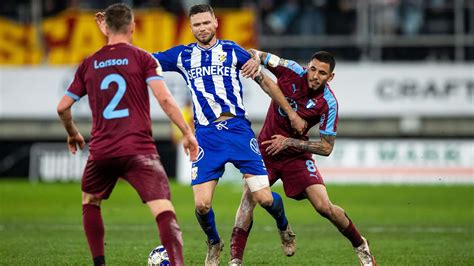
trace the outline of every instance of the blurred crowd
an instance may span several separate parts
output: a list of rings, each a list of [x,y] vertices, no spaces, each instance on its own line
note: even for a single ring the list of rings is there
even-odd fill
[[[358,13],[366,4],[368,11],[367,18],[371,20],[369,25],[373,25],[372,32],[379,34],[400,34],[405,35],[454,33],[454,18],[455,0],[373,0],[369,1],[335,0],[263,0],[258,2],[258,9],[261,13],[265,32],[276,34],[313,34],[344,35],[357,33]],[[465,13],[464,20],[466,32],[474,33],[474,26],[473,15],[474,1],[465,1],[463,9]]]
[[[262,36],[353,36],[361,34],[368,34],[372,36],[415,36],[419,35],[462,34],[466,36],[474,34],[474,0],[466,0],[462,1],[454,0],[228,0],[224,1],[210,0],[203,0],[199,3],[207,3],[216,8],[251,8],[258,13],[259,24],[259,31]],[[100,10],[117,1],[109,0],[98,1],[94,0],[41,0],[42,17],[54,15],[65,9],[72,8]],[[179,16],[185,16],[188,8],[198,2],[193,0],[122,0],[135,8],[150,8],[160,7]],[[31,21],[31,6],[34,0],[1,0],[0,5],[0,16],[7,17],[24,22]],[[361,47],[344,54],[349,60],[360,59]],[[466,51],[466,58],[474,57],[472,43],[465,47]],[[453,51],[447,51],[446,58],[451,59],[455,57]],[[455,17],[461,11],[461,24]],[[419,54],[417,46],[413,53]],[[431,54],[437,55],[438,50]],[[407,58],[413,58],[408,53]]]
[[[374,27],[371,31],[381,34],[400,34],[404,35],[454,33],[454,18],[455,0],[361,0],[357,1],[349,0],[230,0],[223,1],[210,0],[198,1],[208,3],[217,8],[241,8],[246,7],[255,9],[260,15],[263,34],[296,34],[309,35],[313,34],[344,35],[357,33],[357,16],[360,5],[367,5],[369,9],[368,17]],[[43,16],[54,15],[68,8],[93,9],[103,9],[117,0],[105,0],[101,1],[91,0],[44,0],[40,1]],[[192,0],[122,0],[135,8],[145,8],[160,7],[178,15],[185,15],[188,8],[197,2]],[[32,0],[1,0],[0,5],[0,15],[19,20],[27,19],[31,6]],[[466,32],[474,33],[474,24],[472,16],[474,11],[474,0],[465,0],[464,5],[464,28]]]

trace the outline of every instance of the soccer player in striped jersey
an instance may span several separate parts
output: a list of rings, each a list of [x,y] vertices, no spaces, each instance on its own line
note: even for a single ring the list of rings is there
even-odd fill
[[[277,77],[277,84],[266,76],[256,77],[260,85],[265,91],[278,86],[300,117],[307,121],[308,125],[303,135],[295,134],[292,129],[286,113],[274,101],[270,104],[267,116],[258,139],[269,176],[269,181],[272,186],[279,178],[283,183],[286,196],[297,200],[308,199],[319,214],[332,222],[351,243],[359,258],[361,265],[375,265],[375,260],[370,251],[366,239],[360,235],[358,231],[343,209],[331,203],[321,175],[318,170],[313,159],[313,154],[329,156],[333,148],[337,129],[338,117],[338,103],[333,91],[328,84],[334,77],[335,60],[332,54],[325,52],[317,52],[311,58],[306,69],[302,67],[295,62],[282,59],[269,53],[252,50],[253,54]],[[231,241],[231,260],[230,265],[240,265],[250,229],[255,205],[252,201],[250,191],[246,187],[241,202],[241,206],[238,210],[234,231]],[[280,231],[284,252],[288,255],[295,249],[295,245],[288,245],[287,239],[295,237]],[[309,140],[307,133],[310,128],[314,127],[319,124],[320,140]]]
[[[277,193],[271,192],[266,171],[254,133],[251,128],[243,102],[243,88],[239,76],[240,71],[245,76],[251,76],[258,71],[259,62],[252,60],[249,53],[232,41],[216,39],[217,20],[211,6],[204,4],[192,6],[189,13],[192,32],[197,42],[187,45],[180,45],[163,52],[153,54],[162,66],[164,71],[174,71],[180,73],[186,81],[192,97],[196,135],[200,148],[198,159],[193,162],[191,172],[191,183],[193,187],[196,217],[202,229],[207,236],[208,250],[204,265],[219,265],[221,252],[223,244],[217,230],[212,205],[213,194],[219,179],[223,174],[226,162],[231,162],[240,170],[251,192],[251,197],[270,213],[275,219],[279,230],[284,231],[291,230],[285,215],[282,199]],[[297,131],[302,132],[306,123],[293,111],[277,86],[267,93],[288,113],[291,124]]]
[[[184,136],[183,146],[193,161],[198,156],[198,144],[191,129],[184,120],[179,108],[164,82],[160,65],[150,54],[132,45],[131,41],[135,25],[131,8],[124,4],[113,4],[106,9],[101,18],[99,25],[107,36],[109,43],[80,63],[74,78],[58,105],[57,110],[61,120],[68,134],[67,141],[70,151],[75,154],[78,146],[81,150],[85,145],[84,139],[77,129],[72,119],[71,106],[82,97],[88,95],[92,116],[92,128],[89,146],[90,153],[82,179],[82,204],[83,226],[93,259],[94,265],[105,265],[104,242],[105,231],[101,213],[101,202],[109,197],[119,177],[128,181],[138,193],[142,201],[148,205],[158,226],[161,242],[167,250],[173,265],[184,265],[182,246],[182,236],[171,200],[168,178],[159,158],[151,129],[149,87],[170,120],[179,127]]]

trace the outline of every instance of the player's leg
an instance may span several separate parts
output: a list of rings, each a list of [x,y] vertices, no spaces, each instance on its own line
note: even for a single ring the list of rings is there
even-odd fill
[[[215,220],[214,212],[212,208],[212,200],[215,188],[217,184],[217,180],[212,180],[201,184],[197,184],[192,187],[193,189],[195,208],[195,214],[198,221],[202,229],[206,235],[208,239],[207,240],[210,245],[220,242],[220,238],[218,234],[216,225]]]
[[[244,179],[252,194],[253,200],[263,207],[275,219],[277,226],[280,231],[284,231],[288,229],[288,221],[285,214],[282,198],[278,193],[271,191],[266,167],[261,155],[255,135],[250,126],[249,122],[245,120],[234,120],[239,121],[233,136],[232,137],[234,153],[232,155],[230,160],[240,171],[244,175]]]
[[[296,237],[289,223],[284,210],[283,200],[279,194],[271,191],[269,184],[268,177],[265,175],[258,176],[254,175],[245,174],[244,177],[247,184],[252,194],[253,200],[260,204],[275,220],[282,242],[282,249],[286,256],[293,256],[296,249]]]
[[[305,189],[306,194],[309,200],[317,212],[322,216],[328,219],[341,231],[347,229],[351,221],[346,216],[344,210],[340,207],[331,203],[328,196],[325,186],[321,184],[316,184],[310,186]],[[356,229],[354,236],[348,237],[351,242],[356,246],[361,244],[362,240]]]
[[[317,212],[322,216],[330,220],[351,243],[353,247],[354,247],[362,265],[375,265],[375,260],[371,253],[366,240],[360,234],[355,226],[342,208],[331,203],[325,186],[321,184],[315,184],[307,187],[305,190],[307,197]]]
[[[82,206],[83,226],[91,253],[93,260],[95,266],[101,265],[105,265],[104,242],[104,237],[105,233],[103,220],[101,214],[101,210],[100,206],[101,200],[93,195],[82,191]]]
[[[208,250],[205,261],[205,265],[219,265],[220,261],[220,254],[223,248],[223,244],[218,233],[215,220],[214,212],[212,208],[212,201],[216,185],[217,185],[217,180],[213,180],[198,184],[193,185],[193,190],[195,206],[195,215],[199,224],[206,235],[207,239]]]
[[[267,174],[267,170],[263,161],[258,145],[258,143],[248,121],[244,120],[234,120],[241,124],[236,126],[232,136],[233,152],[230,160],[240,171],[244,176],[245,181],[251,192],[253,200],[269,212],[275,220],[280,234],[290,235],[282,232],[290,233],[291,229],[289,226],[284,210],[283,202],[280,195],[271,191]],[[287,255],[293,255],[294,250],[287,250]],[[294,237],[292,242],[294,243]]]
[[[82,194],[83,226],[92,257],[95,265],[105,265],[104,240],[105,233],[103,220],[101,214],[101,209],[100,204],[102,200],[108,198],[112,191],[118,178],[118,173],[115,169],[110,167],[110,160],[100,160],[96,161],[88,159],[84,172],[81,185],[82,189]]]
[[[174,208],[170,200],[171,196],[169,187],[168,178],[157,154],[149,154],[143,155],[127,156],[122,158],[124,166],[126,164],[124,177],[135,189],[139,193],[140,197],[149,207],[158,227],[161,243],[167,251],[173,265],[184,265],[183,252],[183,245],[182,234],[176,218]]]
[[[225,165],[228,161],[228,154],[229,150],[228,146],[229,140],[227,136],[227,127],[221,127],[217,125],[221,123],[216,122],[206,127],[198,127],[196,130],[196,137],[200,146],[198,158],[192,163],[191,174],[191,184],[193,189],[195,208],[195,214],[196,218],[207,238],[207,252],[205,260],[205,265],[219,265],[220,261],[220,255],[224,244],[219,235],[217,230],[214,212],[212,206],[212,202],[215,188],[219,179],[224,174]]]
[[[253,200],[261,206],[269,213],[270,213],[275,220],[280,231],[281,230],[285,230],[288,224],[288,221],[285,214],[284,209],[283,202],[281,196],[277,193],[271,191],[269,184],[268,177],[265,175],[255,175],[245,174],[244,177],[245,181],[251,192]]]
[[[229,265],[234,266],[240,265],[242,264],[244,252],[247,241],[253,222],[253,211],[257,203],[253,199],[252,193],[245,183],[242,195],[241,201],[236,213],[235,222],[231,237],[231,248],[230,252],[231,258]]]
[[[182,235],[176,216],[174,208],[170,200],[164,199],[159,199],[146,202],[149,207],[156,222],[160,233],[160,238],[161,242],[167,251],[172,265],[184,265],[183,250],[183,242]]]

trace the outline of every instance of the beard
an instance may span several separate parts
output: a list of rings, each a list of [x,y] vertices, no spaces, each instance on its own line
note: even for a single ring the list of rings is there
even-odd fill
[[[205,45],[209,44],[210,41],[214,38],[215,34],[216,33],[211,33],[208,37],[204,38],[200,38],[197,36],[195,36],[198,41]]]
[[[316,85],[312,85],[311,83],[308,84],[311,89],[315,91],[325,87],[326,83],[327,82],[323,82],[318,85],[314,84]]]

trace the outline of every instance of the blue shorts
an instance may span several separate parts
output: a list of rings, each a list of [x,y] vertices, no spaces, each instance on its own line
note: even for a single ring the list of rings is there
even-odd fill
[[[227,162],[232,163],[242,174],[261,175],[267,175],[266,169],[261,155],[255,135],[251,128],[250,123],[247,119],[234,117],[230,119],[219,122],[214,122],[206,126],[197,127],[196,131],[196,135],[199,145],[199,154],[197,160],[192,163],[191,176],[191,184],[194,185],[210,181],[210,180],[219,179],[223,174]]]

